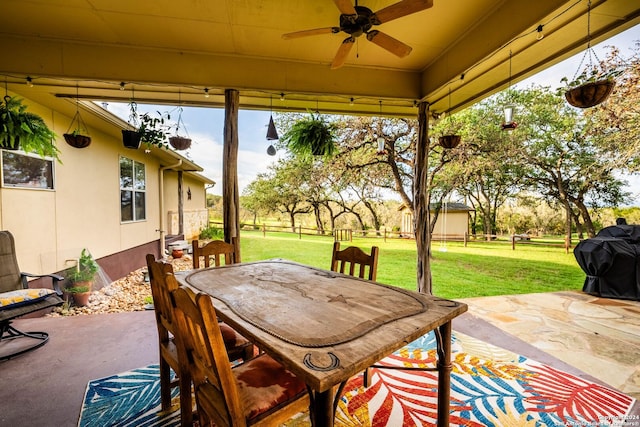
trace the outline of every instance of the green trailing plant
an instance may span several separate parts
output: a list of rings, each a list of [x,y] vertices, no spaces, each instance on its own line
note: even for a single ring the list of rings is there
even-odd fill
[[[72,286],[74,287],[69,287],[65,288],[65,292],[73,294],[81,293],[85,293],[90,291],[90,287],[88,286]]]
[[[168,148],[168,138],[170,127],[164,123],[170,119],[169,114],[157,111],[157,115],[153,115],[146,113],[139,115],[137,109],[137,103],[132,100],[129,104],[130,109],[129,122],[135,128],[134,132],[137,134],[140,142],[144,143],[148,146],[154,145],[161,148]]]
[[[564,86],[559,90],[563,91],[570,90],[590,83],[603,82],[613,82],[616,78],[622,74],[624,70],[617,69],[603,70],[598,67],[592,66],[584,69],[579,75],[575,76],[571,79],[564,77],[561,80]]]
[[[71,283],[76,283],[83,282],[92,281],[99,269],[99,266],[85,247],[82,251],[76,267],[70,270],[67,276]]]
[[[335,142],[335,125],[322,118],[319,113],[309,113],[309,116],[301,119],[294,123],[288,131],[282,136],[281,141],[286,144],[290,151],[296,154],[304,157],[315,156],[329,156],[335,153],[336,149]]]
[[[36,114],[27,111],[27,106],[23,104],[22,100],[16,97],[5,96],[0,106],[0,148],[9,149],[20,149],[29,153],[35,153],[43,157],[52,157],[59,161],[59,151],[55,144],[56,135],[46,124],[42,118]]]

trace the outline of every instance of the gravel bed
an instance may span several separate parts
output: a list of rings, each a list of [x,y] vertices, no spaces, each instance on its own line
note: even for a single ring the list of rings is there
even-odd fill
[[[96,314],[103,313],[113,313],[129,311],[139,311],[153,308],[150,304],[152,302],[150,284],[144,281],[144,274],[146,266],[130,273],[126,276],[113,282],[99,290],[93,291],[89,299],[88,305],[81,307],[70,305],[66,303],[60,307],[56,307],[48,316],[53,317]],[[167,260],[172,264],[174,271],[183,271],[192,269],[192,259],[188,254],[181,258],[175,259],[169,257]]]

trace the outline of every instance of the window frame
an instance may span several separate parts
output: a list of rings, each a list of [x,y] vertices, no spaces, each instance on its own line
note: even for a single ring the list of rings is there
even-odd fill
[[[120,155],[118,164],[119,174],[119,189],[120,211],[120,223],[125,224],[143,222],[147,221],[147,206],[147,183],[146,164],[128,157]],[[127,191],[130,195],[131,215],[132,219],[123,219],[123,193]],[[131,183],[129,187],[123,185],[122,164],[123,160],[131,162],[130,171]],[[143,198],[143,218],[138,218],[136,204],[137,197],[140,193]],[[144,181],[140,183],[136,181],[139,176],[137,167],[141,167]]]
[[[12,150],[2,149],[0,153],[0,184],[2,188],[27,190],[46,191],[56,191],[56,165],[55,159],[49,156],[42,157],[33,153],[28,153],[22,150]],[[47,162],[51,165],[51,187],[39,187],[17,184],[7,184],[5,181],[5,173],[4,169],[5,159],[4,155],[6,151],[7,154],[14,154]]]

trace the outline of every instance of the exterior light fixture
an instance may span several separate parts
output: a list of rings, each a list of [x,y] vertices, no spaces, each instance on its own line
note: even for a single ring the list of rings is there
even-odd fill
[[[380,134],[377,138],[377,153],[378,155],[382,155],[386,154],[385,147],[385,138],[381,135]],[[380,132],[382,132],[383,125],[382,120],[382,102],[380,99],[379,103],[380,109]]]
[[[501,126],[502,130],[510,131],[515,129],[518,124],[514,120],[515,107],[512,103],[508,103],[503,107],[504,121]],[[511,87],[512,65],[512,53],[510,50],[509,55],[509,87],[507,93],[508,98],[511,98]]]
[[[28,87],[32,87],[34,86],[32,78],[29,76],[27,76],[26,79],[26,84]]]
[[[538,34],[537,33],[536,39],[539,41],[543,39],[544,37],[543,29],[543,25],[541,23],[537,28],[536,30]]]
[[[205,98],[209,98],[210,94],[209,96],[209,90],[208,88],[204,88],[204,96]]]

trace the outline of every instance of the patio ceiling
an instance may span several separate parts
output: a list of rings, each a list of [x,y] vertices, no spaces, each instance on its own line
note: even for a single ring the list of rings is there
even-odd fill
[[[8,88],[30,97],[24,82],[29,76],[34,84],[32,96],[76,96],[107,101],[128,101],[134,92],[137,102],[223,107],[225,88],[240,90],[240,109],[268,109],[272,101],[274,111],[296,111],[311,109],[326,112],[415,116],[414,101],[430,102],[432,111],[459,110],[509,85],[509,57],[511,52],[511,83],[515,83],[587,47],[587,0],[434,0],[431,8],[374,27],[414,48],[408,56],[399,58],[360,36],[342,68],[331,70],[330,65],[346,33],[326,34],[288,40],[281,38],[283,33],[338,25],[340,12],[332,0],[3,0],[0,22],[0,73],[6,76]],[[591,40],[598,43],[640,22],[640,2],[627,0],[592,0]],[[360,0],[359,4],[376,11],[397,0]],[[537,41],[540,24],[545,38]]]

